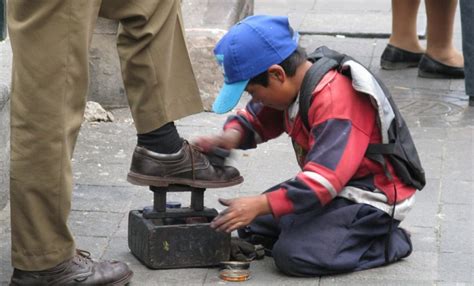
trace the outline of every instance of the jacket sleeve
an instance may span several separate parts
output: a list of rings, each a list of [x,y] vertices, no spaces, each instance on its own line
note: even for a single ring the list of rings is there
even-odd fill
[[[290,213],[298,213],[320,209],[334,199],[358,170],[364,157],[375,122],[375,112],[367,98],[362,96],[352,89],[349,79],[341,75],[333,75],[332,80],[323,87],[318,86],[313,94],[314,98],[312,105],[309,111],[309,118],[311,127],[309,139],[309,148],[303,169],[294,179],[281,184],[279,189],[266,194],[275,218]]]
[[[263,106],[263,105],[252,100],[246,105],[245,109],[239,110],[236,115],[230,116],[227,120],[224,126],[224,130],[231,128],[238,130],[243,136],[238,149],[246,149],[255,148],[257,144],[262,143],[279,136],[284,132],[284,112]]]

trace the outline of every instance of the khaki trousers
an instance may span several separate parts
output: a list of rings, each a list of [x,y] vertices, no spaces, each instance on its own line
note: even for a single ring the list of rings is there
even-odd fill
[[[67,225],[71,204],[72,181],[71,160],[78,132],[83,119],[88,81],[88,50],[97,16],[120,20],[117,44],[127,96],[138,133],[144,133],[155,129],[168,122],[202,111],[202,105],[186,47],[180,10],[180,0],[8,0],[8,24],[13,53],[11,109],[11,203],[12,261],[14,267],[24,270],[45,270],[75,255],[74,239]]]

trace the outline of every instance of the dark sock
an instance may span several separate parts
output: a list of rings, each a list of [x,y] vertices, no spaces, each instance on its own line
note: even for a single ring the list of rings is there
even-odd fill
[[[182,148],[183,140],[179,135],[175,126],[173,122],[169,122],[161,127],[148,133],[142,134],[137,134],[137,145],[145,148],[151,151],[159,153],[169,154],[177,152]]]

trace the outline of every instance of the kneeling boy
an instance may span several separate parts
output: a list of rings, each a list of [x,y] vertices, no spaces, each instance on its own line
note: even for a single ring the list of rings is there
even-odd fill
[[[335,70],[327,72],[312,93],[312,102],[307,115],[310,128],[306,128],[299,111],[300,90],[305,75],[312,65],[297,42],[298,35],[290,28],[287,17],[259,16],[248,17],[234,26],[219,42],[214,51],[225,72],[225,83],[213,107],[216,113],[226,113],[236,105],[245,90],[253,97],[244,109],[229,117],[221,134],[196,139],[196,143],[205,150],[216,147],[247,149],[277,137],[285,132],[292,138],[302,170],[293,178],[279,184],[261,195],[219,200],[227,208],[211,224],[216,230],[230,232],[238,229],[241,237],[255,243],[263,242],[270,248],[277,267],[285,274],[299,276],[314,276],[362,270],[394,262],[411,254],[412,246],[408,233],[397,226],[414,204],[415,188],[402,182],[387,159],[386,166],[365,157],[369,144],[382,142],[381,132],[377,122],[377,112],[368,96],[355,90],[350,78]]]

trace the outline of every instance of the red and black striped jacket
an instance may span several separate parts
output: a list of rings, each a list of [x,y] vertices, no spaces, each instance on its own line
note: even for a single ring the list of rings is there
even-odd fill
[[[392,167],[386,159],[388,169],[393,178],[393,182],[387,178],[381,165],[365,157],[365,152],[369,143],[381,143],[381,136],[376,121],[376,112],[366,95],[360,94],[352,88],[350,79],[333,70],[325,75],[313,92],[313,101],[308,113],[311,128],[309,132],[303,125],[299,116],[297,102],[287,110],[281,111],[266,107],[259,103],[250,101],[243,110],[239,110],[237,114],[229,117],[223,129],[234,128],[240,131],[243,136],[239,149],[255,148],[258,144],[280,136],[284,131],[292,138],[302,170],[292,179],[281,183],[278,190],[266,194],[274,216],[278,217],[291,213],[300,213],[317,208],[322,208],[338,195],[345,186],[352,186],[369,191],[379,190],[385,194],[388,199],[388,204],[394,204],[394,183],[397,189],[397,202],[407,199],[415,193],[415,188],[404,184],[396,175]]]

